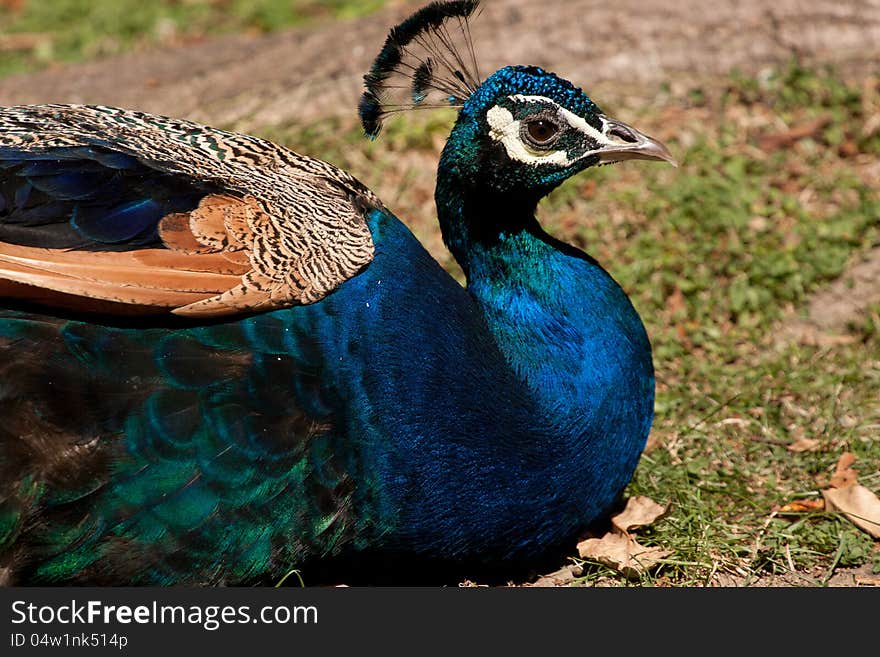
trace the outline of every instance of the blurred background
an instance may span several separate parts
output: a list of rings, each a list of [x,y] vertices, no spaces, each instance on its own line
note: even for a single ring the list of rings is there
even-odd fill
[[[639,584],[858,585],[880,579],[880,551],[876,540],[821,504],[841,455],[852,454],[859,484],[880,491],[880,7],[876,0],[725,0],[708,5],[698,0],[487,0],[472,29],[483,75],[505,64],[540,64],[583,87],[604,111],[666,142],[681,164],[679,170],[638,162],[590,171],[556,190],[538,211],[547,231],[590,252],[622,283],[646,322],[654,347],[658,386],[655,429],[629,492],[648,495],[671,510],[639,540],[673,551],[656,569],[639,576]],[[257,134],[346,168],[374,190],[456,277],[461,275],[442,245],[434,219],[433,186],[437,158],[453,119],[451,111],[413,113],[392,119],[376,142],[364,140],[355,113],[362,78],[391,26],[423,3],[399,0],[0,0],[0,104],[79,102],[131,107]],[[600,567],[586,571],[572,583],[629,582]]]

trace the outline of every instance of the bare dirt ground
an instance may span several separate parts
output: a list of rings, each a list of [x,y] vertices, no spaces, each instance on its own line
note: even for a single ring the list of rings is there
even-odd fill
[[[701,0],[618,0],[612,3],[594,0],[486,0],[481,16],[473,24],[474,38],[485,72],[513,62],[545,66],[590,87],[607,81],[625,89],[653,91],[660,84],[674,79],[726,75],[736,67],[748,73],[787,59],[796,52],[809,61],[829,61],[846,68],[876,67],[880,54],[880,1],[868,0],[723,0],[710,7]],[[361,78],[382,43],[389,26],[422,4],[422,0],[395,0],[386,10],[356,21],[326,23],[266,36],[235,35],[35,74],[0,80],[0,101],[3,105],[52,101],[113,104],[223,124],[258,125],[309,119],[328,114],[353,111],[361,86]]]
[[[751,75],[796,56],[804,63],[830,62],[842,73],[861,74],[877,70],[880,60],[880,0],[724,0],[714,3],[692,0],[488,0],[472,29],[484,74],[508,63],[543,65],[591,89],[608,90],[627,104],[655,97],[662,85],[693,84],[725,77],[736,69]],[[424,1],[396,0],[381,12],[357,21],[325,23],[265,36],[231,35],[163,49],[137,52],[109,60],[56,68],[38,74],[0,79],[0,105],[53,102],[94,103],[129,107],[247,131],[277,124],[314,121],[330,115],[353,114],[361,88],[361,79],[392,25]],[[789,339],[831,339],[880,301],[880,245],[834,283],[814,296],[802,317],[793,318],[780,334]],[[839,569],[828,586],[855,586],[865,574],[857,569]],[[758,586],[800,586],[805,582],[769,577]]]
[[[692,84],[730,74],[735,68],[749,75],[797,55],[805,63],[832,62],[842,73],[875,70],[880,60],[880,0],[725,0],[709,5],[701,0],[618,0],[612,3],[594,0],[488,0],[472,29],[484,72],[509,63],[527,63],[547,67],[594,90],[609,90],[627,103],[653,97],[661,85]],[[389,27],[423,2],[395,0],[383,11],[356,21],[328,22],[266,36],[233,35],[23,76],[0,79],[0,105],[49,102],[82,102],[130,107],[248,131],[263,126],[316,120],[324,116],[353,113],[361,87],[361,80]],[[819,334],[838,333],[880,299],[880,247],[810,304],[806,318],[793,319],[782,334],[810,340]]]

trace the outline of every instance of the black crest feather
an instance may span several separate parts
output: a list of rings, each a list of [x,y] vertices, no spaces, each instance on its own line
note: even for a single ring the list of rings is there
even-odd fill
[[[477,12],[480,0],[451,0],[433,2],[418,11],[392,29],[368,73],[364,76],[365,90],[359,105],[359,114],[365,133],[373,139],[378,135],[384,118],[391,113],[420,108],[460,106],[480,84],[480,77],[472,42],[468,20]]]
[[[422,102],[427,96],[430,91],[430,87],[434,74],[434,67],[433,60],[429,58],[418,66],[413,75],[412,88],[412,99],[414,104]]]

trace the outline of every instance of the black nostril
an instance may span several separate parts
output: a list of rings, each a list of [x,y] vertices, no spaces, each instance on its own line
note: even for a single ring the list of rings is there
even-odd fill
[[[610,124],[607,133],[609,136],[613,136],[629,143],[636,143],[638,140],[634,133],[628,128],[619,124]]]

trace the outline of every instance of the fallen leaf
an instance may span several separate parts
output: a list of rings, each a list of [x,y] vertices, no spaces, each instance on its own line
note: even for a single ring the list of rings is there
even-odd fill
[[[651,524],[666,513],[667,509],[645,496],[635,496],[628,499],[624,510],[611,518],[612,530],[600,538],[589,538],[578,543],[577,548],[581,558],[597,561],[615,570],[630,579],[636,579],[673,552],[657,547],[644,547],[627,533],[631,529]]]
[[[854,141],[850,139],[841,144],[838,150],[841,156],[846,157],[851,157],[857,155],[859,152],[859,148],[858,144]]]
[[[745,419],[737,417],[732,417],[728,418],[725,418],[716,423],[720,426],[727,426],[732,425],[742,427],[748,426],[749,421]]]
[[[825,507],[825,503],[824,499],[820,499],[806,500],[798,500],[787,504],[781,507],[778,511],[778,513],[798,513],[816,511],[822,511]]]
[[[583,574],[583,568],[575,564],[571,564],[565,566],[554,572],[543,576],[538,579],[529,586],[535,587],[558,587],[567,584],[573,580]]]
[[[583,558],[599,562],[617,571],[629,579],[636,579],[653,567],[662,559],[671,554],[671,550],[667,550],[657,547],[647,547],[640,545],[635,539],[623,534],[609,533],[601,538],[588,539],[579,543],[577,547],[579,555]]]
[[[840,456],[836,466],[835,473],[833,474],[829,483],[832,488],[843,488],[849,486],[855,485],[857,481],[857,472],[851,467],[856,459],[855,453],[845,452]]]
[[[860,341],[859,336],[852,334],[839,335],[826,332],[807,322],[796,322],[789,325],[780,337],[787,340],[791,340],[804,345],[824,347],[853,344]]]
[[[673,316],[683,313],[687,310],[687,304],[682,290],[677,286],[672,293],[667,297],[665,305],[666,305],[666,311],[672,316]]]
[[[790,128],[783,132],[774,133],[762,135],[759,139],[759,145],[762,150],[766,152],[788,147],[800,140],[809,137],[816,137],[831,121],[831,116],[824,115]]]
[[[768,228],[769,224],[768,220],[762,216],[754,216],[749,220],[747,224],[750,229],[756,232],[763,232]]]
[[[880,539],[880,499],[871,491],[863,486],[853,483],[841,488],[832,488],[822,491],[828,510],[837,510],[843,513],[845,517],[858,527],[874,537]]]
[[[710,580],[708,584],[710,587],[723,588],[743,587],[744,578],[741,576],[735,576],[729,573],[722,573],[715,573]]]
[[[664,443],[664,438],[657,432],[652,431],[649,435],[647,442],[644,449],[644,453],[649,453]]]
[[[32,51],[51,41],[51,36],[41,33],[15,33],[11,34],[0,35],[0,51],[8,51],[12,52],[19,51]]]
[[[666,508],[657,503],[645,496],[635,496],[628,499],[626,506],[623,511],[611,518],[612,524],[617,531],[621,533],[626,534],[630,529],[651,524],[659,518],[666,512]]]
[[[687,329],[684,324],[679,323],[675,327],[676,335],[679,341],[684,345],[690,350],[692,347],[692,343],[688,336]]]
[[[787,446],[787,449],[792,452],[799,453],[803,452],[814,451],[819,447],[820,443],[819,439],[814,439],[802,437]]]
[[[866,120],[862,127],[862,137],[868,138],[872,136],[880,130],[880,114],[874,114]]]
[[[23,10],[24,6],[24,0],[0,0],[0,8],[4,9],[11,13],[19,13]]]

